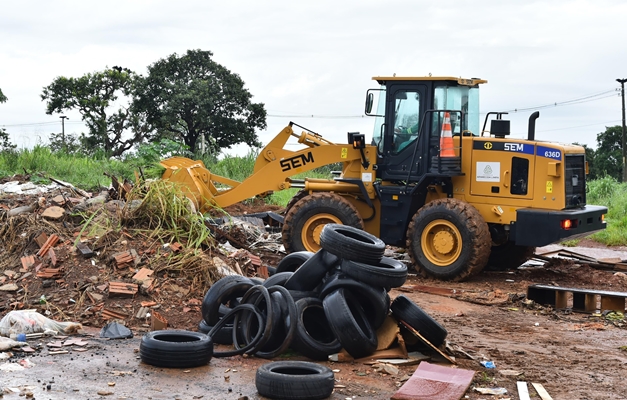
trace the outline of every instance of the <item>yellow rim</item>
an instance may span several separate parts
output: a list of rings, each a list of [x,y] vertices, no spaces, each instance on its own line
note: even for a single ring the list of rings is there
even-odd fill
[[[456,261],[460,255],[462,247],[462,241],[460,232],[454,224],[445,220],[436,220],[429,223],[422,232],[421,241],[421,246],[424,254],[429,261],[433,264],[441,267],[445,267],[450,265]]]
[[[341,220],[337,217],[331,214],[325,213],[320,213],[310,218],[305,222],[301,234],[301,240],[304,246],[307,251],[316,252],[321,249],[320,242],[320,235],[323,228],[326,224],[332,223],[341,224]]]

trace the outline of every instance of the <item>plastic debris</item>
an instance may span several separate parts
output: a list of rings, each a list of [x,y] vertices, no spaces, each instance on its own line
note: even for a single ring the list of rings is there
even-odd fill
[[[490,369],[494,369],[495,367],[495,365],[493,361],[481,361],[480,364],[486,368]]]
[[[133,334],[130,329],[123,325],[117,322],[111,322],[106,325],[102,328],[100,333],[100,337],[104,338],[117,339],[121,339],[132,338]]]
[[[503,388],[476,388],[476,387],[473,389],[481,394],[492,395],[503,395],[507,394],[507,389]]]
[[[75,333],[83,327],[80,323],[70,322],[58,322],[48,318],[41,314],[33,310],[20,310],[16,311],[11,311],[0,320],[0,335],[8,337],[22,333],[29,334],[43,332],[47,330],[53,330],[60,333],[70,334]]]

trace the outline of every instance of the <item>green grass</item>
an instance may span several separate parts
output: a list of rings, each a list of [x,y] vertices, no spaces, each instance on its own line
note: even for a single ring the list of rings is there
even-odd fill
[[[603,178],[588,182],[587,204],[603,205],[608,207],[608,214],[606,215],[607,229],[592,235],[590,238],[594,240],[610,246],[621,245],[627,245],[627,183],[619,183],[613,178],[607,176]]]

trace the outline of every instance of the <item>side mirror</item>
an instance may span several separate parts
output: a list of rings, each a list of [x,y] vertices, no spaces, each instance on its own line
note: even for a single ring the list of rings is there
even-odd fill
[[[367,95],[365,105],[365,114],[368,115],[371,113],[374,99],[374,96],[372,92],[368,92]]]

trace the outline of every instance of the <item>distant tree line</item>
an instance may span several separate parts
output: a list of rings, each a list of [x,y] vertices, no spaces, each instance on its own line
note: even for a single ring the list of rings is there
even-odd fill
[[[56,133],[51,134],[50,145],[52,150],[89,155],[100,152],[108,156],[119,157],[129,150],[138,148],[141,144],[173,141],[183,143],[189,151],[195,152],[204,141],[206,151],[217,153],[222,149],[240,143],[245,143],[253,147],[261,146],[255,131],[266,127],[266,111],[263,103],[254,103],[240,76],[212,60],[211,51],[189,50],[183,55],[173,54],[150,65],[146,77],[124,67],[116,66],[78,77],[58,77],[49,85],[43,88],[41,99],[46,102],[46,113],[52,115],[74,110],[79,111],[88,131],[79,135]]]
[[[622,126],[618,125],[617,126],[607,127],[605,131],[597,134],[596,140],[597,144],[597,148],[593,149],[584,144],[573,143],[584,147],[590,172],[587,179],[591,180],[609,176],[615,179],[619,182],[623,182],[622,171],[623,166],[622,153]]]

